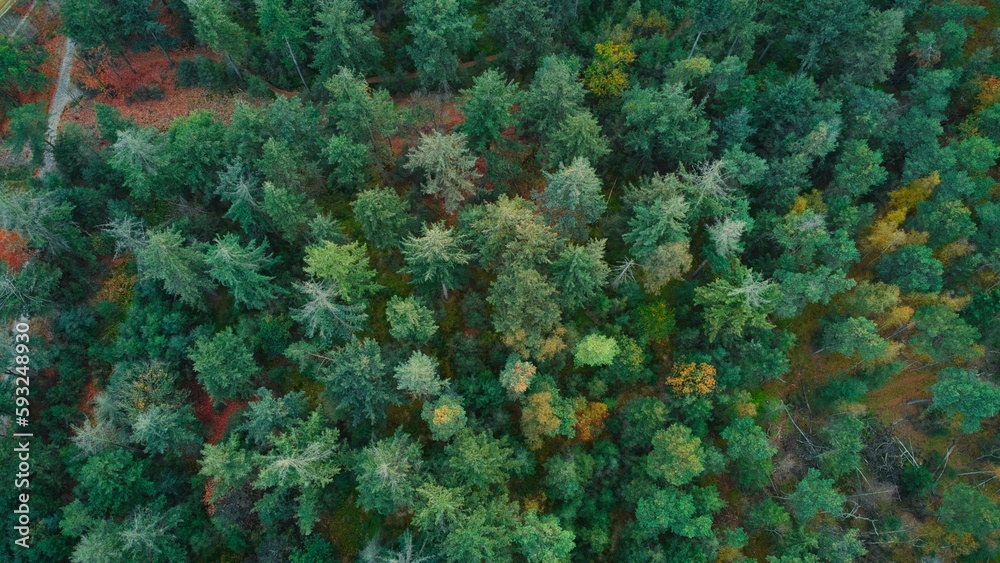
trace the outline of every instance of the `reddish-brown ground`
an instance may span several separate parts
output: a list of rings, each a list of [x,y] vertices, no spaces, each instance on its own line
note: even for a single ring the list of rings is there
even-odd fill
[[[94,103],[99,103],[116,107],[126,117],[133,119],[142,126],[151,126],[164,130],[174,118],[198,109],[209,109],[222,119],[228,119],[233,109],[233,97],[201,88],[179,88],[176,81],[176,63],[180,60],[198,54],[212,56],[204,49],[184,49],[171,51],[170,55],[175,64],[172,69],[161,52],[155,48],[145,52],[130,54],[131,70],[122,59],[108,59],[102,62],[94,74],[79,58],[74,67],[73,77],[81,87],[98,95],[73,105],[67,111],[64,120],[91,126],[95,123]],[[138,88],[157,86],[163,91],[162,99],[141,101],[132,99]]]
[[[224,408],[220,411],[216,411],[213,406],[213,401],[200,385],[189,385],[195,414],[206,430],[206,443],[215,444],[223,437],[231,418],[236,411],[247,405],[247,401],[226,401]]]
[[[83,391],[80,402],[79,409],[90,417],[94,415],[92,402],[99,391],[97,387],[95,378],[92,376],[88,381]]]

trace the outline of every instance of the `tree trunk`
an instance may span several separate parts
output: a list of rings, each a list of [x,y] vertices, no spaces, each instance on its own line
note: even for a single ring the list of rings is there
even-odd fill
[[[290,44],[286,36],[284,37],[286,46],[291,57],[295,67],[298,75],[305,89],[308,89],[308,86],[301,71],[299,64]]]
[[[703,32],[699,31],[697,35],[693,45],[689,53],[689,57],[687,58],[691,58],[693,55]]]

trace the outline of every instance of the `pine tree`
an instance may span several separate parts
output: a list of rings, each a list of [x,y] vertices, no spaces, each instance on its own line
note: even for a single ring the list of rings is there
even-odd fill
[[[221,236],[217,236],[213,244],[208,247],[206,259],[211,277],[230,290],[236,302],[252,309],[263,309],[276,293],[273,283],[273,277],[262,274],[261,270],[272,267],[277,260],[267,254],[268,246],[266,238],[258,246],[251,242],[245,247],[241,246],[236,235],[231,233]]]

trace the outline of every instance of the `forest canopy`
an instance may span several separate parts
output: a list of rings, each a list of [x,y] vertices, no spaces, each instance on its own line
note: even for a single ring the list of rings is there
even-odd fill
[[[33,32],[0,33],[0,182],[0,311],[3,315],[0,430],[11,445],[22,402],[15,377],[30,377],[31,549],[6,541],[0,548],[3,561],[380,561],[415,562],[992,560],[1000,556],[1000,329],[1000,39],[998,3],[948,0],[627,1],[565,0],[180,0],[158,1],[63,0],[55,11],[12,2]],[[47,119],[64,45],[77,48],[70,108]],[[17,524],[18,488],[2,488],[9,529]],[[0,449],[0,466],[18,467],[13,445]]]

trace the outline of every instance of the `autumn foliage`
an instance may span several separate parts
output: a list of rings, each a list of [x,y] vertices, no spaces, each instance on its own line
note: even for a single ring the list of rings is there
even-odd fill
[[[667,384],[676,395],[685,396],[694,394],[707,395],[714,390],[716,383],[716,368],[708,363],[691,363],[675,364],[671,373],[666,379]]]

